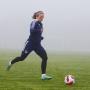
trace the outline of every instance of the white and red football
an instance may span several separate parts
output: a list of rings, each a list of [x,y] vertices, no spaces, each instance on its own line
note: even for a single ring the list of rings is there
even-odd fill
[[[75,80],[74,76],[70,75],[66,75],[64,81],[66,85],[71,85],[75,83]]]

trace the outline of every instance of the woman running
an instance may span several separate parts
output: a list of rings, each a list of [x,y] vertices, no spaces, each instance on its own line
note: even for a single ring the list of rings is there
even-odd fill
[[[42,34],[43,30],[43,27],[42,22],[44,18],[44,12],[42,11],[37,11],[39,12],[35,12],[33,16],[33,21],[31,22],[30,29],[30,35],[27,41],[26,40],[26,44],[25,47],[20,56],[15,58],[11,61],[10,61],[8,65],[7,70],[11,70],[10,69],[14,63],[15,64],[17,62],[25,60],[28,55],[33,51],[35,51],[36,54],[41,57],[42,61],[41,65],[41,69],[42,73],[41,78],[43,80],[48,80],[53,78],[51,77],[46,75],[46,73],[47,59],[48,59],[47,54],[45,50],[42,46],[41,44],[41,40],[43,40]]]

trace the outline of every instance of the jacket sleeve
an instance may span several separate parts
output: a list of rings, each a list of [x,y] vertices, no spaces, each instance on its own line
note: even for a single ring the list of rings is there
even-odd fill
[[[39,25],[37,21],[33,21],[30,26],[31,32],[38,32],[41,28],[40,29]]]

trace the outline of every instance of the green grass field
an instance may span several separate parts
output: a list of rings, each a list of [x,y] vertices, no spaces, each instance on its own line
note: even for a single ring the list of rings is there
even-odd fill
[[[90,90],[90,56],[88,55],[84,55],[76,54],[78,55],[72,54],[68,54],[70,55],[64,54],[49,54],[48,57],[49,57],[47,69],[47,73],[53,77],[53,79],[48,81],[42,81],[40,77],[41,77],[41,73],[40,66],[41,61],[39,57],[38,56],[33,54],[29,55],[29,56],[25,61],[21,62],[18,63],[13,66],[9,72],[5,70],[9,60],[14,58],[14,57],[19,55],[21,53],[4,52],[6,53],[2,52],[4,53],[0,53],[0,90]],[[69,75],[67,74],[71,74],[75,76],[76,83],[72,86],[68,86],[64,84],[64,79],[65,75]]]

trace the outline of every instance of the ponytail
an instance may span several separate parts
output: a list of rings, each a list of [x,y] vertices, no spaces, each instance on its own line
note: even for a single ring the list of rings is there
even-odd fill
[[[37,19],[35,18],[37,17],[41,14],[43,14],[43,11],[38,11],[34,13],[32,17],[33,19]]]

